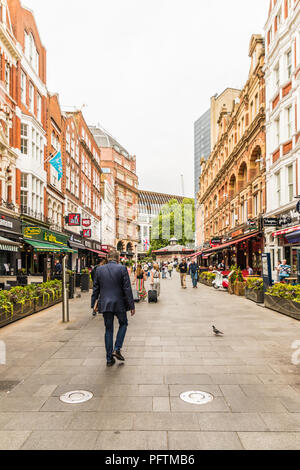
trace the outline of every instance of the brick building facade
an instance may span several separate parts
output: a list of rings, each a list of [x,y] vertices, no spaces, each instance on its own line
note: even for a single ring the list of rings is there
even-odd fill
[[[204,243],[202,256],[210,263],[217,263],[223,258],[228,266],[235,262],[243,268],[250,264],[256,271],[260,271],[260,254],[263,248],[263,235],[261,229],[261,217],[266,208],[265,171],[265,88],[263,68],[264,62],[264,42],[262,37],[258,35],[253,35],[250,42],[249,55],[251,59],[251,66],[248,80],[240,95],[238,100],[233,101],[231,110],[224,105],[218,119],[218,140],[207,162],[203,161],[198,202],[200,224],[203,228]]]

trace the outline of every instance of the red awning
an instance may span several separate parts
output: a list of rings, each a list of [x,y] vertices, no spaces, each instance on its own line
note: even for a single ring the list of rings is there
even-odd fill
[[[187,258],[191,258],[200,256],[202,253],[202,251],[200,251],[198,252],[187,256]]]
[[[107,255],[106,253],[96,250],[88,248],[86,248],[87,250],[92,252],[98,254],[99,257],[101,257],[105,258]]]
[[[258,235],[261,232],[255,232],[250,235],[242,237],[242,238],[234,240],[228,243],[221,245],[210,250],[203,252],[206,254],[211,254],[216,252],[217,251],[221,250],[230,246],[235,245],[246,240],[254,237]]]
[[[275,237],[291,233],[295,232],[300,230],[300,225],[292,227],[279,231],[278,231],[272,234],[273,237]]]

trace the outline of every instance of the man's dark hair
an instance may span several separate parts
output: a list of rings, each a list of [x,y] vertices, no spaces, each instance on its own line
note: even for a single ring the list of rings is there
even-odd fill
[[[120,262],[120,254],[119,252],[115,250],[111,250],[108,255],[107,259],[108,263],[110,261],[114,261],[118,263]]]

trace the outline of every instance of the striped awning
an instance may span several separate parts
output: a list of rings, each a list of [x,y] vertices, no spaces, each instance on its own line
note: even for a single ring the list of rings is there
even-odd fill
[[[0,251],[7,251],[14,252],[18,252],[19,248],[20,248],[20,244],[18,243],[2,237],[0,237]]]

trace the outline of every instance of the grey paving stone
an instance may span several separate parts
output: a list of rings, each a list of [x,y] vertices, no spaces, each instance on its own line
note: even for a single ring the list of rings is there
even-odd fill
[[[200,430],[196,414],[192,413],[176,413],[158,412],[156,413],[141,413],[135,414],[134,419],[134,429],[137,430],[180,430]]]
[[[26,397],[7,397],[0,400],[0,412],[11,412],[34,411],[39,411],[47,399],[46,397],[31,397],[30,400]]]
[[[23,444],[30,435],[30,431],[0,431],[0,450],[8,451],[11,450],[19,450],[22,446]]]
[[[95,447],[98,436],[98,432],[94,431],[72,431],[68,430],[60,431],[33,431],[21,448],[23,450],[93,450]]]
[[[100,397],[104,395],[104,392],[106,388],[107,387],[103,384],[98,384],[88,385],[88,387],[86,383],[84,384],[69,384],[56,386],[52,393],[53,398],[54,397],[60,397],[60,396],[72,391],[81,390],[85,390],[90,392],[93,393],[94,397]]]
[[[99,436],[95,448],[97,450],[167,450],[167,432],[135,431],[121,431],[117,434],[112,432],[102,431]]]
[[[266,431],[270,430],[258,413],[229,413],[198,413],[197,416],[199,422],[200,430],[203,431]]]
[[[210,378],[211,376],[212,383],[220,385],[249,384],[261,384],[261,382],[259,378],[255,375],[247,374],[211,374]]]
[[[156,412],[169,412],[170,410],[170,402],[169,397],[153,397],[153,411]]]
[[[67,428],[73,417],[73,413],[35,412],[20,412],[18,413],[9,413],[9,421],[4,425],[3,429],[8,430],[33,431],[36,430],[62,430]]]
[[[106,430],[110,431],[129,430],[133,430],[134,414],[132,413],[117,413],[95,412],[78,412],[73,415],[73,420],[69,423],[68,428],[71,430],[95,430],[99,431]]]
[[[202,384],[211,384],[212,382],[210,376],[202,374],[170,374],[165,377],[165,383],[170,385],[183,384],[193,384],[197,385]]]
[[[296,431],[300,432],[300,413],[261,413],[260,415],[268,427],[268,431],[282,431],[287,432]]]
[[[109,412],[139,412],[152,411],[152,397],[123,397],[121,400],[117,397],[111,397],[107,396],[102,398],[100,402],[98,407],[98,411]]]
[[[242,450],[243,448],[237,434],[232,432],[188,432],[175,432],[172,431],[168,432],[169,440],[169,449],[172,450]]]
[[[249,433],[245,432],[239,432],[238,435],[243,445],[246,450],[298,450],[300,446],[300,432],[290,432],[286,433],[282,432],[255,432]]]

